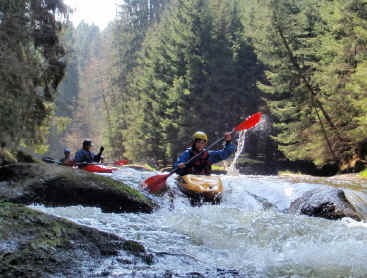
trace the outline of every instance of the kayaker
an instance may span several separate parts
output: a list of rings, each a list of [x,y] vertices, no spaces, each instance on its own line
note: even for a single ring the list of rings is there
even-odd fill
[[[75,163],[70,157],[71,152],[70,151],[68,148],[65,148],[64,151],[64,158],[63,158],[59,160],[59,164],[64,165],[71,166],[75,164]]]
[[[103,153],[104,149],[103,145],[102,147],[101,145],[100,150],[98,154],[97,155],[90,151],[93,145],[92,141],[90,139],[86,139],[83,141],[82,148],[76,152],[74,160],[77,164],[84,163],[100,162],[102,153]]]
[[[231,141],[232,139],[230,132],[225,133],[225,146],[222,150],[214,151],[206,151],[201,154],[199,158],[186,165],[185,162],[189,161],[193,157],[200,152],[207,146],[208,139],[207,134],[201,131],[196,131],[193,136],[193,143],[191,147],[187,149],[180,155],[174,166],[179,168],[176,173],[182,176],[189,174],[204,175],[210,175],[211,171],[211,165],[226,159],[234,152],[235,148]]]

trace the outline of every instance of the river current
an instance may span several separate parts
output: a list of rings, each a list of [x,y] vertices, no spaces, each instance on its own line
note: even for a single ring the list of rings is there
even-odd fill
[[[112,213],[103,213],[100,209],[80,206],[57,208],[47,208],[43,206],[31,206],[41,211],[68,219],[77,223],[115,234],[123,238],[137,241],[143,244],[149,253],[154,254],[154,262],[151,266],[138,261],[128,265],[118,263],[118,258],[110,258],[102,265],[95,268],[96,275],[103,270],[108,270],[108,277],[298,277],[367,277],[367,223],[346,218],[337,221],[299,215],[293,215],[286,212],[291,202],[307,191],[322,186],[329,186],[320,182],[295,182],[282,177],[272,176],[222,175],[224,194],[221,203],[217,205],[206,204],[192,207],[188,199],[175,188],[174,175],[168,179],[168,184],[176,192],[173,204],[168,196],[157,197],[144,193],[160,204],[160,208],[151,214],[133,213],[116,214]],[[151,176],[152,172],[143,172],[128,168],[113,172],[112,178],[122,181],[139,190],[140,182]],[[350,196],[367,199],[365,193],[353,194],[353,190],[349,188]]]

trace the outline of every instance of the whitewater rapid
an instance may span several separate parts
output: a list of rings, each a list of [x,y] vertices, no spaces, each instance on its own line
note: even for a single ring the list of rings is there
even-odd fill
[[[148,266],[138,262],[128,265],[119,264],[115,258],[108,259],[101,268],[109,269],[110,277],[367,277],[367,224],[347,218],[335,221],[301,215],[293,215],[285,212],[291,203],[305,192],[321,186],[329,186],[322,183],[308,182],[293,182],[285,178],[274,176],[221,176],[224,187],[223,201],[218,205],[204,204],[199,207],[192,207],[188,199],[176,189],[173,175],[168,180],[168,184],[175,192],[174,207],[167,196],[157,197],[144,193],[160,204],[160,208],[151,214],[140,214],[126,213],[120,214],[102,213],[100,209],[84,207],[47,208],[43,206],[31,206],[41,211],[69,219],[75,222],[115,234],[124,238],[141,242],[154,257],[154,263]],[[149,172],[143,172],[132,169],[122,169],[115,172],[112,177],[140,190],[139,183],[153,174]],[[350,189],[349,195],[366,201],[366,193]]]

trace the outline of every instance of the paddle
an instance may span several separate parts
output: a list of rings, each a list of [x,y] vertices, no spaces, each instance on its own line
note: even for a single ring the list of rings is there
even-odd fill
[[[128,160],[117,160],[119,161],[109,162],[93,162],[89,164],[92,164],[107,165],[119,166],[123,166],[128,164]]]
[[[129,164],[127,160],[117,160],[119,161],[111,162],[103,162],[105,163],[91,162],[92,163],[85,162],[75,163],[76,166],[80,166],[95,165],[108,165],[121,166]],[[51,163],[59,164],[59,161],[55,160],[54,158],[48,157],[43,157],[42,159],[44,162]]]
[[[108,165],[119,166],[123,166],[128,164],[128,161],[126,160],[118,160],[120,161],[110,162],[89,162],[91,163],[86,162],[74,163],[79,166],[96,165]]]
[[[167,174],[153,176],[145,180],[141,185],[145,189],[149,191],[154,194],[159,192],[166,188],[166,182],[167,178],[177,171],[179,167],[176,167]],[[259,112],[252,115],[232,130],[231,133],[232,134],[236,132],[245,130],[255,126],[261,119],[262,114],[263,113]],[[189,161],[185,162],[185,166],[191,162],[199,157],[203,152],[207,151],[219,143],[225,140],[225,136],[214,142],[213,143],[193,157]]]

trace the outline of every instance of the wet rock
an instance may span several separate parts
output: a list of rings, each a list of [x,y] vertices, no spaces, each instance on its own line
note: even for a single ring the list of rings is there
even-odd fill
[[[38,161],[31,155],[32,154],[25,152],[27,151],[22,150],[18,150],[16,156],[18,162],[33,163]]]
[[[174,273],[171,271],[168,270],[163,274],[163,278],[170,278],[174,277]]]
[[[126,240],[124,244],[124,249],[129,251],[135,254],[145,253],[145,247],[139,243],[135,242],[136,241]]]
[[[132,254],[131,250],[125,248],[126,241],[118,236],[87,227],[78,225],[74,223],[30,209],[22,205],[0,202],[0,277],[89,277],[95,271],[95,267],[101,265],[105,259],[116,254],[124,254],[128,257]],[[146,255],[145,250],[137,255],[141,258],[141,262],[145,262],[143,258]],[[131,240],[129,244],[132,245]]]
[[[305,193],[299,198],[292,202],[288,211],[291,213],[298,213],[307,215],[311,216],[320,217],[328,219],[340,219],[344,217],[350,217],[356,220],[360,221],[362,217],[358,214],[353,206],[346,198],[343,190],[331,187],[322,187],[309,191]]]
[[[123,245],[123,249],[129,252],[137,257],[140,257],[145,263],[150,265],[153,264],[154,260],[154,258],[153,254],[151,254],[147,253],[145,247],[141,244],[137,242],[130,240],[126,240]]]
[[[16,163],[17,161],[15,157],[8,151],[2,148],[0,148],[0,166]]]
[[[84,171],[67,167],[43,163],[19,163],[0,167],[0,200],[3,200],[16,203],[28,204],[39,203],[49,206],[60,206],[81,205],[99,207],[105,212],[143,212],[150,213],[156,205],[148,199],[140,192],[122,183],[105,176],[98,175]]]

